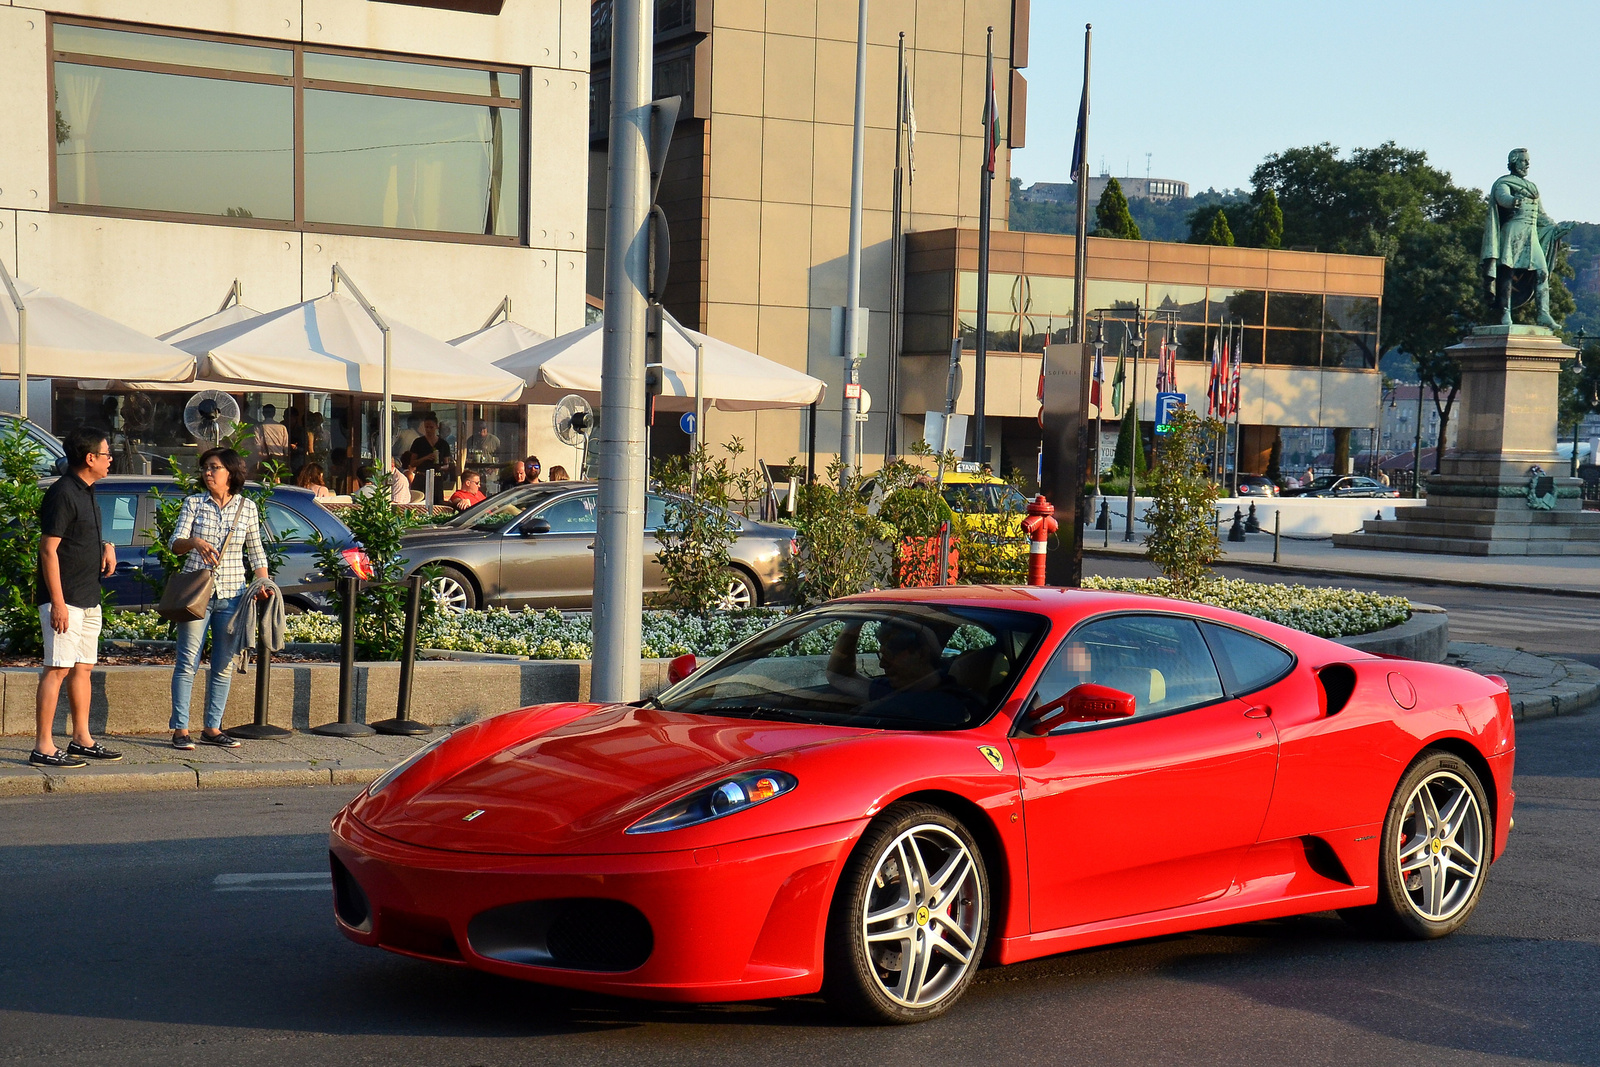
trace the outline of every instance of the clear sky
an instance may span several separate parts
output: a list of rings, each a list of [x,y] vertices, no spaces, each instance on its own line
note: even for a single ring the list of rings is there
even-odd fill
[[[1251,171],[1270,152],[1326,141],[1344,150],[1392,141],[1421,150],[1459,184],[1484,189],[1505,170],[1506,153],[1527,146],[1546,211],[1559,220],[1600,221],[1600,74],[1590,52],[1600,40],[1600,0],[1545,0],[1525,6],[1454,0],[1032,0],[1027,147],[1013,152],[1013,173],[1027,185],[1037,181],[1069,182],[1073,135],[1082,81],[1083,24],[1093,23],[1089,164],[1092,173],[1133,174],[1158,176],[1188,181],[1192,189],[1248,187]]]

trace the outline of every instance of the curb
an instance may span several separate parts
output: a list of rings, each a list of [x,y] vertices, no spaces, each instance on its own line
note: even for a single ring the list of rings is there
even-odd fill
[[[44,772],[31,767],[0,768],[0,798],[37,795],[199,790],[293,786],[364,785],[388,769],[388,765],[351,767],[290,763],[232,765],[227,767],[154,764],[115,768],[87,768],[77,771]]]
[[[1568,669],[1569,684],[1553,686],[1524,698],[1513,700],[1513,718],[1519,722],[1579,714],[1588,707],[1600,702],[1600,669],[1581,662],[1557,656],[1546,656],[1545,658],[1559,662]]]
[[[1449,642],[1448,613],[1438,607],[1413,603],[1411,617],[1402,623],[1373,632],[1331,639],[1354,650],[1376,654],[1401,656],[1410,659],[1435,663],[1444,662],[1448,654]]]
[[[1415,575],[1390,575],[1289,563],[1274,563],[1267,561],[1228,560],[1225,556],[1213,566],[1303,575],[1384,581],[1402,580],[1411,584],[1478,589],[1594,599],[1600,596],[1600,591],[1568,588],[1556,586],[1544,587],[1513,583],[1483,581]],[[1142,553],[1084,547],[1084,556],[1099,558],[1145,558]]]

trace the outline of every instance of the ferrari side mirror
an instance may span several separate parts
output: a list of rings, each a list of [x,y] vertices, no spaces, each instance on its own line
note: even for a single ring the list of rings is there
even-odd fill
[[[1136,713],[1136,701],[1134,695],[1105,686],[1083,682],[1059,698],[1033,709],[1025,714],[1022,729],[1036,736],[1043,736],[1059,725],[1071,722],[1095,722],[1111,719],[1133,717]]]
[[[696,670],[698,665],[696,656],[692,654],[685,654],[672,659],[668,665],[668,679],[670,684],[676,684],[687,678]]]

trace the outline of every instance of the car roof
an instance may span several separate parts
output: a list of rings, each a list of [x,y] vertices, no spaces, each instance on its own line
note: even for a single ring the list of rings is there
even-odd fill
[[[1118,611],[1170,612],[1198,619],[1214,621],[1249,630],[1297,650],[1304,649],[1306,641],[1321,641],[1308,634],[1266,620],[1206,604],[1140,593],[1060,587],[964,585],[881,590],[844,597],[830,604],[863,604],[875,602],[937,604],[1030,612],[1047,615],[1052,621],[1070,626],[1087,617]],[[1340,653],[1366,659],[1368,654],[1342,648]]]
[[[989,484],[1000,485],[1007,484],[1003,478],[990,474],[978,474],[954,472],[947,472],[943,478],[945,485],[958,484]]]

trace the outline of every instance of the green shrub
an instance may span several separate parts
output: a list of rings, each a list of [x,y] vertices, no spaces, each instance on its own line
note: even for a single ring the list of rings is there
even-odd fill
[[[408,590],[402,582],[406,563],[401,553],[401,537],[411,529],[428,524],[428,517],[394,506],[386,496],[374,493],[353,495],[352,506],[339,515],[373,564],[373,577],[362,583],[357,598],[355,640],[358,658],[373,660],[399,660],[403,647],[405,612]],[[344,608],[344,577],[349,573],[339,545],[317,534],[312,542],[317,557],[319,576],[333,583],[331,598],[336,619]],[[437,615],[437,604],[430,583],[437,575],[436,567],[423,567],[424,583],[420,620],[425,625]]]
[[[22,421],[16,419],[0,436],[0,574],[6,577],[0,592],[0,644],[12,653],[37,654],[43,649],[40,618],[36,602],[39,549],[39,514],[45,492],[39,485],[38,466],[44,455],[36,442],[29,436]]]
[[[738,478],[726,459],[711,459],[704,444],[687,455],[664,457],[656,462],[656,481],[666,500],[665,517],[655,537],[660,545],[657,555],[667,589],[663,603],[676,610],[704,615],[717,608],[728,587],[729,550],[738,532],[728,512],[731,490]],[[725,448],[735,460],[744,447],[737,439]]]
[[[837,458],[828,466],[826,480],[800,487],[794,519],[797,552],[784,560],[785,579],[797,606],[804,607],[887,585],[892,573],[894,528],[870,512],[863,493],[864,479],[856,472],[848,472]]]
[[[1220,542],[1214,523],[1218,486],[1211,478],[1204,454],[1211,435],[1222,432],[1223,424],[1183,407],[1172,416],[1151,481],[1153,502],[1142,517],[1151,528],[1144,541],[1149,558],[1159,567],[1178,595],[1187,595],[1210,576],[1209,568],[1221,555]]]

